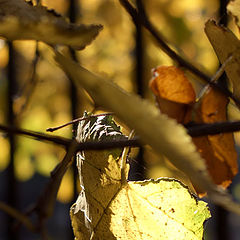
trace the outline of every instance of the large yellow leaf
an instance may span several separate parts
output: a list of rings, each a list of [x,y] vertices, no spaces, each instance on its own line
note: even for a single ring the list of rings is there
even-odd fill
[[[77,154],[77,162],[82,190],[76,202],[72,207],[70,211],[74,234],[77,240],[100,239],[141,239],[186,240],[190,239],[198,240],[202,239],[203,233],[203,223],[211,216],[205,202],[199,201],[189,192],[188,188],[176,180],[166,178],[162,179],[137,182],[123,182],[121,178],[121,172],[119,160],[120,150],[106,150],[104,151],[85,151]],[[103,141],[108,138],[112,139],[121,138],[122,136],[112,119],[107,116],[86,120],[79,124],[77,140],[81,142],[90,140]]]
[[[71,46],[78,49],[83,49],[87,45],[91,43],[98,34],[102,27],[101,25],[96,25],[72,24],[68,22],[62,17],[56,14],[53,10],[49,11],[45,7],[37,6],[33,6],[29,3],[27,3],[23,0],[13,0],[3,1],[1,0],[0,3],[0,36],[1,36],[10,40],[37,40],[56,45],[57,44],[62,44]]]
[[[98,105],[102,106],[113,112],[131,128],[136,130],[136,132],[140,137],[142,142],[148,144],[160,155],[164,154],[173,164],[188,175],[195,186],[202,191],[208,192],[208,196],[216,203],[219,204],[232,211],[240,213],[240,206],[232,202],[230,196],[213,184],[206,170],[206,166],[204,161],[196,150],[195,146],[192,142],[191,138],[187,133],[185,128],[174,120],[169,118],[165,115],[160,113],[153,105],[134,94],[129,94],[119,87],[110,81],[98,77],[83,68],[73,61],[56,52],[56,60],[64,70],[75,82],[79,86],[84,87],[93,98]]]

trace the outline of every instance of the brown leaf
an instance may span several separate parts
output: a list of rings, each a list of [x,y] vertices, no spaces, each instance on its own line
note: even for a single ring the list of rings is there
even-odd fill
[[[227,120],[227,107],[229,100],[221,93],[211,88],[207,90],[201,100],[193,105],[194,100],[195,102],[195,93],[193,88],[188,79],[184,75],[183,71],[173,66],[169,67],[163,66],[154,70],[154,78],[150,81],[150,86],[155,96],[161,112],[165,113],[169,116],[176,119],[179,123],[186,123],[192,121],[199,123],[212,123]],[[237,162],[237,154],[235,148],[233,134],[231,133],[223,133],[225,134],[212,135],[193,138],[193,142],[197,147],[199,154],[205,159],[208,171],[213,180],[213,182],[226,188],[231,182],[233,178],[237,173],[238,169]]]
[[[235,148],[233,134],[231,133],[222,133],[222,134],[203,136],[205,137],[199,137],[193,138],[193,141],[196,145],[201,155],[206,161],[209,172],[212,178],[215,183],[224,187],[224,188],[228,187],[231,182],[233,178],[238,172],[237,159],[237,154]],[[210,87],[201,100],[196,109],[196,117],[195,121],[199,123],[212,123],[227,120],[227,105],[229,101],[228,98],[218,91],[211,88]]]
[[[57,14],[53,11],[41,6],[33,6],[27,3],[23,0],[10,0],[6,1],[0,0],[0,19],[1,23],[0,28],[0,36],[1,36],[10,40],[37,40],[45,42],[52,45],[61,44],[68,45],[77,49],[82,49],[93,41],[98,34],[102,27],[101,25],[95,25],[73,24],[67,22],[64,18]]]
[[[210,20],[206,22],[205,27],[205,32],[218,57],[218,58],[222,65],[231,55],[233,59],[226,65],[225,69],[228,79],[232,82],[233,86],[233,94],[239,101],[240,97],[240,86],[239,82],[240,74],[239,68],[240,60],[240,42],[239,40],[229,29],[222,26],[218,26],[215,21],[211,20]]]
[[[186,123],[189,119],[189,112],[191,104],[195,102],[195,92],[191,84],[188,80],[184,74],[182,70],[174,66],[161,66],[153,70],[153,77],[150,83],[150,87],[156,97],[157,102],[162,113],[164,113],[171,117],[175,119],[180,123]]]

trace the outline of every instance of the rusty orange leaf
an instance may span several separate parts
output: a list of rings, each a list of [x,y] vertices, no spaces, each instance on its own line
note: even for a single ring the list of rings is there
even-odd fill
[[[189,121],[189,112],[191,104],[195,102],[195,92],[191,84],[187,78],[182,70],[174,66],[161,66],[153,70],[153,77],[150,83],[150,87],[156,97],[157,102],[162,113],[166,114],[170,117],[174,118],[180,123]]]
[[[163,66],[156,68],[153,72],[154,76],[150,83],[150,87],[156,97],[157,102],[161,111],[171,117],[176,119],[180,123],[186,123],[192,121],[199,123],[213,123],[227,120],[227,107],[229,100],[220,92],[209,87],[199,102],[195,102],[195,92],[191,84],[182,70],[172,66]],[[222,134],[212,135],[200,137],[194,137],[193,141],[202,157],[205,159],[209,173],[215,183],[225,188],[229,186],[233,178],[238,173],[237,158],[237,154],[235,148],[233,134],[231,133],[226,133]]]
[[[198,150],[202,156],[207,162],[208,170],[213,179],[215,183],[224,187],[225,188],[230,184],[233,178],[238,172],[237,159],[237,153],[236,153],[233,135],[232,133],[222,133],[220,134],[193,138],[193,142],[195,143],[198,148]],[[228,98],[218,91],[210,88],[204,95],[196,109],[196,122],[203,123],[212,123],[227,120],[227,105],[229,101]]]

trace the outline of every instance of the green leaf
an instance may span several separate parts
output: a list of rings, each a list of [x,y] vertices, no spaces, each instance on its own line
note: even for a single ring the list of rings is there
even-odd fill
[[[67,22],[64,18],[57,14],[52,10],[47,10],[47,8],[40,6],[33,6],[23,0],[10,0],[6,1],[0,1],[0,36],[1,36],[10,40],[38,40],[52,45],[61,44],[68,45],[79,50],[84,48],[93,41],[98,34],[102,27],[101,25],[95,25],[73,24]]]
[[[140,136],[142,142],[148,144],[160,155],[164,154],[173,164],[188,175],[195,186],[197,186],[200,190],[208,192],[209,198],[217,204],[219,204],[230,210],[240,214],[240,206],[232,201],[230,196],[213,184],[207,172],[204,160],[200,156],[192,142],[191,138],[187,133],[185,128],[174,120],[169,118],[165,115],[160,113],[154,106],[147,101],[134,94],[129,94],[119,87],[110,81],[101,78],[91,73],[71,60],[56,52],[56,60],[67,74],[74,80],[76,85],[84,87],[93,98],[98,105],[102,106],[112,111]]]

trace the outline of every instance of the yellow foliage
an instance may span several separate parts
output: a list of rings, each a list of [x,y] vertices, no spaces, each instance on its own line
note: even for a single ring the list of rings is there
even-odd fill
[[[74,185],[73,178],[73,173],[71,169],[65,173],[65,174],[63,178],[58,192],[57,199],[62,202],[65,203],[69,203],[73,198]]]
[[[0,171],[3,171],[7,166],[9,162],[9,152],[10,148],[8,140],[6,138],[0,137],[0,147],[1,151],[0,156]]]

